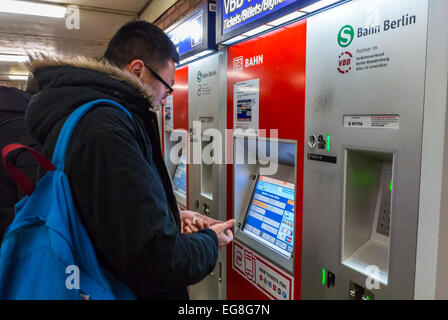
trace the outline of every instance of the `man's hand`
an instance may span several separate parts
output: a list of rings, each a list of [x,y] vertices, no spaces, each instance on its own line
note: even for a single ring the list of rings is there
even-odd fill
[[[182,233],[187,234],[193,233],[205,228],[209,228],[214,225],[222,222],[223,221],[213,219],[209,217],[205,216],[193,211],[184,210],[180,212],[181,222],[181,229]]]
[[[205,228],[209,228],[213,230],[217,234],[218,238],[218,248],[220,249],[224,247],[230,243],[233,239],[233,233],[231,230],[235,223],[235,219],[231,219],[225,222],[218,220],[205,216],[193,211],[184,210],[180,212],[181,220],[181,229],[183,234],[193,233]]]
[[[210,227],[213,231],[215,231],[218,237],[218,249],[220,249],[224,247],[230,243],[233,239],[233,234],[231,230],[233,227],[235,223],[235,219],[231,219],[225,222],[216,224]]]

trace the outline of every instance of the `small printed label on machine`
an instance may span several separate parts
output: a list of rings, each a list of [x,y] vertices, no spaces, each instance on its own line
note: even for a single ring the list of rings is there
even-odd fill
[[[293,279],[289,274],[279,271],[278,268],[269,263],[252,250],[238,242],[234,240],[233,245],[233,261],[232,265],[234,270],[235,270],[259,290],[265,294],[270,298],[276,300],[293,300],[292,294]]]
[[[307,155],[307,159],[310,160],[320,161],[323,162],[332,163],[336,164],[337,162],[337,157],[331,156],[322,155],[316,154],[312,154],[308,153]]]
[[[370,128],[383,129],[399,129],[399,125],[400,119],[399,115],[348,115],[344,116],[344,127],[355,128],[365,128],[372,129]]]

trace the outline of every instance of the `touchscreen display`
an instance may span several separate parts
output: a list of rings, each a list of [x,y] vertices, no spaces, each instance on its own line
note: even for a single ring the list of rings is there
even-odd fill
[[[294,199],[295,191],[294,184],[279,180],[263,176],[259,176],[254,190],[244,223],[242,231],[249,236],[262,243],[277,252],[290,259],[293,250],[294,244]]]
[[[186,194],[187,190],[186,185],[187,185],[186,164],[186,160],[184,156],[183,155],[180,159],[173,176],[173,188],[175,192],[176,193],[185,199],[186,199]]]

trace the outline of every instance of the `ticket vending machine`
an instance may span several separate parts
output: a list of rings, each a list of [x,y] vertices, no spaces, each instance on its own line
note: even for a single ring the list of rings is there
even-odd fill
[[[448,238],[448,177],[447,111],[448,29],[446,15],[448,3],[442,0],[396,0],[353,0],[309,16],[303,20],[228,47],[227,114],[228,128],[254,129],[255,137],[228,136],[227,148],[233,150],[232,163],[228,168],[228,218],[237,218],[234,243],[228,250],[227,298],[232,299],[421,299],[448,298],[448,260],[445,248]],[[258,154],[264,140],[278,140],[278,172],[267,174],[260,171],[269,162],[265,153]],[[278,136],[273,139],[260,129],[278,128]],[[294,189],[294,207],[290,206],[288,195]],[[292,222],[294,233],[286,227]]]
[[[223,160],[224,150],[223,140],[225,131],[226,120],[225,97],[226,80],[225,63],[225,53],[218,52],[188,64],[189,72],[188,78],[189,104],[190,161],[189,170],[189,209],[218,220],[224,221],[226,216],[226,168]],[[199,283],[190,288],[190,299],[207,299],[211,300],[226,299],[226,254],[222,249],[218,254],[218,259],[214,271]]]
[[[227,248],[227,299],[271,299],[288,300],[300,298],[301,278],[303,163],[305,96],[306,22],[302,21],[227,48],[227,129],[233,129],[233,134],[227,134],[227,218],[235,218],[237,222],[233,244]],[[294,51],[289,47],[294,43]]]
[[[447,82],[447,30],[446,13],[448,9],[446,1],[405,0],[352,1],[307,19],[308,34],[307,49],[305,122],[303,220],[301,297],[305,299],[380,299],[447,298],[447,278],[443,272],[448,262],[442,248],[448,226],[444,206],[446,201],[446,134]]]
[[[233,210],[236,214],[237,222],[235,230],[235,241],[233,245],[232,262],[233,271],[242,276],[254,286],[247,292],[240,292],[238,296],[229,296],[233,299],[242,298],[260,298],[259,292],[263,294],[263,298],[272,298],[286,300],[294,298],[294,292],[295,256],[301,250],[295,250],[296,241],[295,236],[296,217],[297,153],[297,141],[269,138],[236,136],[234,140],[234,160],[233,169],[234,173]],[[231,295],[235,295],[236,288],[227,288]],[[235,276],[234,281],[239,281]]]
[[[182,66],[176,70],[174,92],[169,98],[163,111],[164,145],[165,162],[172,178],[174,192],[179,205],[183,209],[195,211],[218,220],[225,220],[226,214],[225,184],[226,168],[223,162],[224,146],[221,142],[224,136],[226,122],[225,97],[225,70],[221,70],[225,64],[225,54],[217,52]],[[226,256],[225,252],[219,252],[215,270],[211,273],[201,282],[190,287],[190,298],[195,300],[204,299],[216,300],[226,298]]]
[[[176,46],[180,56],[180,66],[176,72],[173,100],[173,122],[176,129],[183,129],[171,140],[175,142],[171,148],[175,154],[179,152],[180,160],[173,168],[173,187],[179,203],[186,197],[186,209],[198,212],[213,219],[225,220],[226,214],[226,169],[222,158],[224,146],[222,142],[226,124],[225,94],[226,90],[225,53],[218,52],[215,40],[215,21],[216,3],[212,1],[207,1],[165,31]],[[225,252],[219,252],[215,269],[205,279],[189,288],[190,299],[225,299],[226,257]]]

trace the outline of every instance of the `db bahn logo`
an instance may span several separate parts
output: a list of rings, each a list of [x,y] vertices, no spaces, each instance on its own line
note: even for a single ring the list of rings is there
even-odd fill
[[[337,70],[342,74],[346,74],[352,69],[351,67],[351,63],[353,59],[353,57],[351,53],[347,51],[345,51],[339,55],[338,65]]]
[[[237,252],[236,255],[236,263],[240,266],[244,265],[243,264],[243,257],[241,252]]]
[[[243,56],[239,56],[241,57],[234,58],[233,61],[233,68],[235,71],[239,71],[243,70]]]

